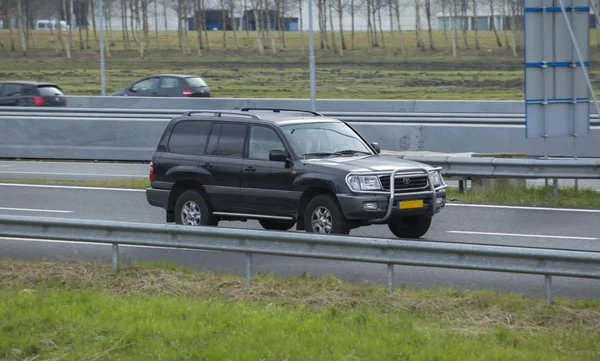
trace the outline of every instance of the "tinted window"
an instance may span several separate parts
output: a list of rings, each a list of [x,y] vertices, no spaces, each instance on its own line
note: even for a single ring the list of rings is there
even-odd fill
[[[272,150],[285,150],[285,147],[275,131],[271,128],[260,126],[252,126],[251,130],[249,146],[249,158],[259,160],[269,160],[269,152]]]
[[[174,153],[194,155],[201,155],[203,154],[210,129],[211,123],[209,122],[195,121],[181,121],[174,128],[171,135],[168,146],[170,151]]]
[[[61,90],[56,87],[52,86],[40,86],[42,87],[38,87],[39,94],[42,96],[49,96],[64,95]]]
[[[218,149],[219,135],[221,127],[221,124],[215,124],[215,125],[212,129],[212,130],[207,150],[206,154],[211,155],[217,156],[218,154]]]
[[[207,83],[201,78],[197,77],[195,78],[186,78],[186,80],[187,82],[190,87],[204,87],[208,86]]]
[[[246,125],[242,124],[222,124],[219,132],[218,127],[213,128],[209,145],[208,154],[226,157],[234,157],[239,158],[243,157],[243,153],[246,130]],[[218,144],[216,134],[219,134],[218,139]]]
[[[159,79],[157,78],[151,78],[149,79],[143,80],[133,85],[132,89],[135,91],[139,91],[150,90],[156,89],[158,87]]]
[[[179,86],[179,79],[175,78],[164,78],[162,79],[161,88],[165,89],[169,89],[178,88]]]
[[[5,84],[3,88],[2,96],[8,97],[12,96],[16,96],[20,95],[21,90],[22,86],[18,84]]]

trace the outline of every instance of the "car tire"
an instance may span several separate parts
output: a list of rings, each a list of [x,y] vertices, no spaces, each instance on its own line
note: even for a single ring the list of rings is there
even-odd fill
[[[406,217],[399,223],[394,223],[388,224],[388,227],[395,236],[399,238],[419,238],[426,234],[430,227],[433,218],[426,216],[409,216],[411,217]]]
[[[311,200],[306,207],[304,214],[304,227],[307,233],[334,234],[342,234],[347,235],[350,231],[350,226],[339,206],[333,197],[329,195],[318,195]]]
[[[181,193],[178,198],[175,205],[174,212],[175,223],[180,225],[203,226],[217,226],[218,221],[212,213],[212,210],[209,203],[203,195],[194,190],[188,190]]]
[[[258,221],[264,229],[267,230],[271,230],[286,231],[292,228],[296,223],[295,221],[280,220],[262,219]]]

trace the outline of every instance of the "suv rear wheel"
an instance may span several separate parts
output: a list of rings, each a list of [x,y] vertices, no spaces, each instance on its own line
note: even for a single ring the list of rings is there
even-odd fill
[[[336,234],[349,234],[350,230],[349,222],[346,220],[340,208],[335,200],[330,195],[318,195],[311,200],[305,209],[304,218],[304,227],[307,233]]]
[[[388,224],[389,229],[396,237],[401,238],[419,238],[423,236],[429,229],[432,221],[432,217],[420,216],[412,216],[408,217],[404,217],[401,223],[397,223]]]
[[[217,225],[218,222],[212,214],[212,211],[210,206],[206,200],[199,192],[192,190],[185,191],[179,196],[175,205],[174,213],[175,217],[175,223],[179,224],[195,226],[202,225]]]
[[[292,228],[296,223],[295,221],[280,220],[262,219],[258,221],[264,229],[269,230],[275,230],[286,231]]]

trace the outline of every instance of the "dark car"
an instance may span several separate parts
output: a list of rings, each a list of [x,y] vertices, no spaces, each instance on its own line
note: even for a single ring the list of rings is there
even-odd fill
[[[58,85],[52,83],[40,82],[18,81],[4,81],[0,83],[0,106],[67,106],[67,99]]]
[[[372,224],[386,224],[398,238],[419,238],[428,231],[433,217],[446,205],[446,185],[439,170],[425,164],[381,155],[378,143],[368,142],[346,122],[312,112],[250,109],[239,111],[192,111],[172,119],[162,134],[150,166],[151,187],[146,190],[148,204],[166,209],[166,221],[187,225],[217,226],[220,220],[258,220],[265,230],[290,230],[295,224],[297,229],[313,233],[336,234],[348,234],[351,229]]]
[[[211,90],[203,78],[191,75],[173,74],[157,74],[145,77],[131,84],[125,88],[110,95],[113,96],[125,96],[148,97],[211,97]]]

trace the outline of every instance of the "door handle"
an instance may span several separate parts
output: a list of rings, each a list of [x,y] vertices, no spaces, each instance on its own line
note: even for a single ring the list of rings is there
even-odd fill
[[[210,168],[213,166],[209,163],[204,163],[203,165],[202,163],[202,168]]]
[[[250,166],[247,167],[246,168],[245,166],[244,171],[248,171],[253,172],[256,170],[254,167]]]

